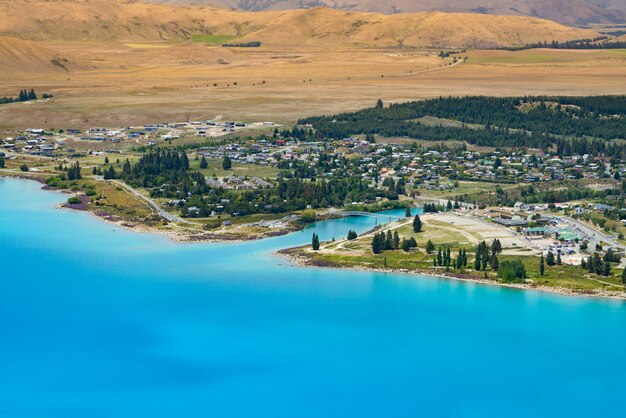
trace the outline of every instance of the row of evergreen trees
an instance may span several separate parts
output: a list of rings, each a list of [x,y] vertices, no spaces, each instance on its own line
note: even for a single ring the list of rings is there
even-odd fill
[[[387,250],[396,250],[400,248],[400,238],[397,230],[392,233],[390,229],[386,233],[382,231],[374,235],[371,245],[374,254],[379,254]]]
[[[498,254],[502,252],[502,245],[498,239],[494,239],[490,247],[484,240],[479,244],[476,249],[474,263],[474,269],[477,271],[486,271],[488,265],[493,271],[499,270],[499,263]]]
[[[17,97],[0,97],[0,104],[29,101],[38,99],[34,89],[29,90],[20,90],[20,91]]]
[[[434,258],[433,263],[434,267],[446,267],[446,271],[449,271],[451,267],[456,270],[461,270],[468,266],[468,261],[467,257],[466,250],[462,248],[459,251],[458,255],[454,258],[451,257],[451,251],[449,246],[446,246],[443,248],[439,246],[437,254]]]

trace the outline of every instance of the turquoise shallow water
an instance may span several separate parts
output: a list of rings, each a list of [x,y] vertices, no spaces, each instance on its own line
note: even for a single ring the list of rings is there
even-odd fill
[[[88,214],[54,209],[67,195],[44,191],[34,182],[0,178],[0,417],[486,417],[620,416],[626,384],[626,304],[616,301],[567,297],[456,282],[443,279],[389,274],[296,268],[271,253],[277,249],[308,242],[314,230],[324,239],[346,235],[348,229],[365,230],[373,226],[373,218],[355,218],[321,223],[289,236],[242,244],[176,244],[160,236],[130,232],[102,222]]]

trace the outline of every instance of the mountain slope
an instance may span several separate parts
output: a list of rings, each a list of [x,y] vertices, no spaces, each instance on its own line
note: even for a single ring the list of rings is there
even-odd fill
[[[116,41],[157,40],[190,40],[194,34],[215,34],[236,36],[245,41],[258,40],[270,45],[297,45],[384,47],[400,46],[446,48],[487,48],[524,45],[529,43],[554,40],[563,41],[598,36],[593,31],[570,28],[554,22],[534,18],[477,14],[448,14],[439,12],[390,15],[350,12],[321,8],[301,10],[258,12],[244,12],[212,8],[169,6],[117,0],[18,1],[0,3],[0,34],[37,39]]]
[[[76,62],[76,60],[60,54],[53,50],[39,46],[36,43],[8,37],[0,37],[0,71],[18,70],[21,72],[27,72],[39,73],[53,71],[70,71],[77,68],[82,68],[85,66]]]
[[[626,2],[622,0],[387,0],[383,1],[377,0],[146,0],[157,3],[217,5],[236,9],[256,11],[263,10],[280,10],[306,8],[322,6],[345,10],[384,13],[388,14],[433,11],[495,14],[500,15],[515,15],[545,18],[569,25],[581,25],[589,23],[621,23],[626,22]]]
[[[551,39],[578,39],[588,37],[590,32],[566,27],[554,22],[539,19],[509,16],[491,16],[476,14],[454,14],[437,12],[389,15],[347,12],[321,8],[306,10],[282,15],[266,27],[245,36],[242,40],[259,40],[269,44],[299,45],[304,44],[326,45],[349,44],[360,46],[368,46],[373,43],[380,47],[390,47],[401,46],[410,47],[459,48],[491,48],[514,45],[521,45]]]

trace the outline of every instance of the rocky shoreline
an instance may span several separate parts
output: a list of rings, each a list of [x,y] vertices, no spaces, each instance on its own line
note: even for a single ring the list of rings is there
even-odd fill
[[[352,267],[334,263],[318,262],[302,254],[302,248],[296,248],[286,249],[277,251],[276,254],[287,259],[294,265],[304,267],[314,267],[319,268],[352,270],[372,272],[389,273],[430,276],[430,277],[476,283],[484,285],[510,288],[522,290],[531,290],[556,294],[565,296],[592,297],[606,298],[626,301],[626,292],[601,290],[579,291],[572,289],[522,283],[507,283],[495,280],[474,277],[458,273],[446,272],[439,272],[435,273],[427,270],[394,269],[384,268],[375,268],[363,266]]]

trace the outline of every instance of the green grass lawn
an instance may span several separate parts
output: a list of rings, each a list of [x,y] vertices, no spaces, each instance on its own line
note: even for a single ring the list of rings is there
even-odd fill
[[[222,167],[222,159],[207,159],[208,165],[207,169],[200,170],[199,165],[201,160],[190,159],[190,169],[200,171],[206,176],[213,176],[214,174],[218,177],[227,177],[231,175],[267,178],[275,178],[278,174],[280,170],[274,167],[251,164],[242,164],[234,162],[231,170],[224,170]]]
[[[423,197],[434,197],[442,199],[449,199],[453,200],[455,196],[466,195],[473,195],[485,193],[491,193],[495,192],[496,187],[499,186],[504,190],[514,189],[520,186],[517,184],[501,184],[486,182],[463,181],[459,181],[458,186],[451,189],[439,191],[437,190],[433,190],[419,189]],[[441,184],[446,184],[446,179],[440,181]]]

